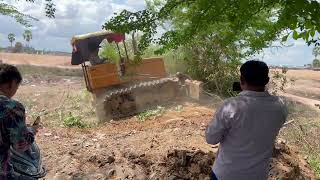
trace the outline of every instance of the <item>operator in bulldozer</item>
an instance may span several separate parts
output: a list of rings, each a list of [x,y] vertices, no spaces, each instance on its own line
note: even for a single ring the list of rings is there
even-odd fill
[[[41,165],[41,161],[40,152],[35,143],[35,136],[40,125],[36,124],[28,127],[25,122],[26,118],[24,106],[19,102],[12,99],[18,89],[20,84],[22,81],[22,76],[15,66],[4,64],[0,64],[0,180],[34,180],[45,175],[45,173]]]

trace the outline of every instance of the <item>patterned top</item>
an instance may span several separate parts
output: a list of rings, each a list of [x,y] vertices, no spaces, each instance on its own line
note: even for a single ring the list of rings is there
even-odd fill
[[[5,96],[0,91],[0,176],[11,174],[13,171],[12,165],[9,162],[10,158],[10,154],[9,150],[11,145],[17,150],[24,151],[28,149],[29,145],[33,143],[34,139],[34,133],[30,132],[27,127],[25,121],[25,109],[22,104]]]

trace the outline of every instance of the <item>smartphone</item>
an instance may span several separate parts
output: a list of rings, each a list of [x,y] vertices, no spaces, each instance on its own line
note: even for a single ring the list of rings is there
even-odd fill
[[[36,120],[34,121],[33,126],[37,126],[40,125],[41,118],[39,117],[41,116],[37,116]]]
[[[233,91],[239,92],[242,91],[241,87],[240,82],[234,82],[233,85]]]

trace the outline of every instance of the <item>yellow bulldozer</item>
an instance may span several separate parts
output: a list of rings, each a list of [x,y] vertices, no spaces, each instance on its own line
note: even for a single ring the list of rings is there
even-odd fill
[[[125,35],[107,31],[98,32],[74,36],[71,41],[73,49],[71,63],[73,65],[81,65],[87,90],[93,94],[96,111],[99,121],[102,122],[113,119],[118,119],[134,115],[154,106],[170,101],[175,98],[184,96],[199,100],[202,86],[201,82],[192,80],[186,75],[179,73],[169,77],[166,71],[164,62],[162,58],[152,58],[142,59],[139,63],[135,63],[129,58],[125,41]],[[114,61],[104,60],[98,56],[100,45],[103,40],[107,40],[110,43],[115,43],[121,60],[117,64]],[[121,55],[119,43],[123,43],[125,55]]]

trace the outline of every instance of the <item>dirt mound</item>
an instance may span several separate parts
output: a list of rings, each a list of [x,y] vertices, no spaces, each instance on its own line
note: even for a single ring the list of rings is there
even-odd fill
[[[298,154],[291,149],[282,141],[278,141],[275,145],[274,151],[273,154],[271,161],[269,172],[269,179],[272,180],[276,179],[295,180],[303,180],[316,179],[314,173],[311,171],[309,166],[305,160],[301,158]]]
[[[206,153],[200,150],[193,151],[179,150],[175,150],[173,151],[168,153],[167,157],[165,158],[166,164],[166,172],[165,172],[168,179],[209,179],[211,171],[211,168],[214,162],[215,156],[216,155],[212,152]]]
[[[153,162],[144,154],[140,155],[133,153],[127,153],[123,156],[127,159],[128,167],[135,167],[129,171],[136,171],[135,175],[139,173],[139,177],[144,177],[148,179],[157,179],[180,180],[210,179],[211,168],[214,162],[215,156],[214,152],[205,152],[201,150],[185,150],[175,149],[168,152],[166,156],[162,158],[162,162]],[[269,179],[272,180],[276,179],[287,180],[304,180],[315,179],[315,177],[305,161],[302,159],[284,143],[281,141],[276,143],[271,161],[269,172]],[[131,178],[136,180],[137,176],[126,176],[126,178],[133,177]],[[118,176],[113,176],[116,178],[123,179]]]
[[[211,167],[214,161],[215,155],[213,152],[206,153],[200,150],[194,151],[179,150],[175,150],[169,153],[165,159],[166,163],[166,169],[165,176],[169,179],[209,179],[211,171]],[[308,166],[306,162],[302,159],[294,152],[284,143],[281,141],[276,143],[273,156],[271,160],[269,175],[270,180],[276,179],[291,180],[302,180],[315,179],[314,175]]]

